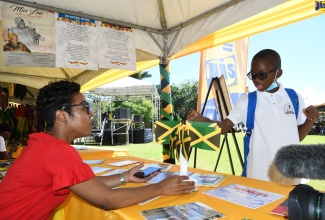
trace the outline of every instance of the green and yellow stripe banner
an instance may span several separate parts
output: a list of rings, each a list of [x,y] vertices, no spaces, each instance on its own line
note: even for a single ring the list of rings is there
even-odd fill
[[[155,124],[155,139],[158,144],[170,144],[170,148],[169,152],[163,152],[171,157],[179,159],[179,155],[180,149],[184,157],[188,160],[190,147],[194,147],[206,150],[214,150],[219,151],[220,141],[220,136],[221,130],[216,123],[200,122],[188,121],[184,124],[177,121],[157,121]]]

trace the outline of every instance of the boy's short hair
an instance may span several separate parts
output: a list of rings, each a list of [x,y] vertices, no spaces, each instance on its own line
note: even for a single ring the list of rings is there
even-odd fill
[[[55,121],[55,117],[56,111],[62,109],[63,105],[68,105],[72,103],[74,95],[80,91],[80,85],[77,83],[63,80],[63,81],[51,82],[39,90],[39,94],[36,101],[36,106],[38,115],[45,121],[47,130],[51,129],[54,125]],[[71,109],[67,108],[65,111],[70,115],[73,115]]]
[[[257,59],[265,59],[263,58],[271,57],[275,64],[278,68],[281,68],[281,58],[279,54],[274,50],[270,49],[265,49],[260,51],[256,54],[255,54],[252,60],[252,62]]]
[[[8,123],[1,123],[0,126],[0,132],[10,132],[11,133],[13,129],[11,125]]]

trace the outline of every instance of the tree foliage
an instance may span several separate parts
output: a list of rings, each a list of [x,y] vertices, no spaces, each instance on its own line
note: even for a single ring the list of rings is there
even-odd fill
[[[130,111],[132,115],[134,114],[138,114],[142,115],[144,123],[145,122],[150,122],[152,118],[152,105],[151,100],[141,99],[143,100],[136,100],[136,101],[131,98],[130,101],[126,101],[122,102],[119,108],[130,108]]]
[[[130,76],[130,77],[141,80],[145,78],[149,78],[153,76],[147,71],[140,71],[142,72],[135,73],[131,75]]]
[[[177,86],[173,84],[171,86],[171,96],[173,108],[174,118],[174,120],[185,122],[187,113],[191,109],[196,109],[197,107],[198,93],[198,81],[194,81],[186,80]]]
[[[171,85],[171,96],[173,108],[173,114],[174,120],[185,122],[187,113],[190,109],[196,109],[197,107],[198,93],[198,81],[194,81],[186,80],[184,81],[178,85],[174,84]],[[156,85],[157,90],[160,95],[161,93],[161,87],[160,85]]]

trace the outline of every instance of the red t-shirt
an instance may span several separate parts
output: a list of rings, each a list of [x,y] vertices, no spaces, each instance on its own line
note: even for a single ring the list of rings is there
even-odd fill
[[[77,151],[63,140],[59,140],[48,134],[42,132],[40,133],[34,133],[29,135],[28,146],[23,150],[21,154],[14,162],[11,166],[0,184],[0,219],[49,219],[52,215],[56,207],[60,205],[67,197],[70,191],[68,187],[93,178],[94,174],[89,166],[83,162]]]

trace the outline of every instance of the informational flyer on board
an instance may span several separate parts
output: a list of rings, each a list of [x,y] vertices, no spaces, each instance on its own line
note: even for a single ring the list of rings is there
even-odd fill
[[[98,70],[98,38],[97,31],[95,25],[95,20],[76,16],[69,15],[61,13],[55,13],[56,19],[55,18],[56,36],[56,48],[57,46],[56,66],[58,67],[75,68],[93,70]]]
[[[49,11],[33,8],[12,3],[3,3],[2,1],[1,8],[2,29],[4,66],[25,66],[48,67],[55,67],[55,40],[54,17],[54,13]]]
[[[99,38],[99,67],[102,68],[118,69],[129,70],[136,70],[136,55],[135,42],[133,34],[131,28],[118,26],[110,24],[104,22],[96,21],[96,25],[98,30]]]

